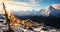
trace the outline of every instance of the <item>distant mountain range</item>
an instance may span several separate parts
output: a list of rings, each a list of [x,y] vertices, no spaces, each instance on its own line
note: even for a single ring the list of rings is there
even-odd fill
[[[41,11],[34,11],[36,10],[29,11],[31,10],[23,11],[22,10],[18,11],[12,10],[12,12],[14,15],[23,16],[41,16],[48,17],[46,16],[53,17],[60,17],[60,4],[54,4],[52,5],[40,10]]]

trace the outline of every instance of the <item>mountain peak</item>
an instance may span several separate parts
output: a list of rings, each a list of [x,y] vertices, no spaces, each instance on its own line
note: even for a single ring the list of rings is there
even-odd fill
[[[40,9],[41,13],[39,13],[43,16],[48,16],[55,17],[59,17],[60,15],[60,4],[54,4],[52,5],[47,7],[41,10]]]

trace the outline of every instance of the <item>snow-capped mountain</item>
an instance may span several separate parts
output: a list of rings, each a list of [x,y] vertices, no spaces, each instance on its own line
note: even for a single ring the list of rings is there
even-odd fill
[[[42,9],[40,10],[40,14],[43,16],[49,16],[56,17],[60,17],[60,4],[54,4],[50,6],[49,6],[44,9]]]

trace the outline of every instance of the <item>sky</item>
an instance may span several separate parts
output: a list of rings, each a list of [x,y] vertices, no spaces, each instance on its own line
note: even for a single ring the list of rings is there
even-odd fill
[[[24,11],[29,10],[33,10],[33,9],[37,11],[41,9],[51,5],[54,4],[60,4],[60,0],[0,0],[0,9],[2,6],[2,2],[4,2],[7,9],[8,10],[14,9],[15,10],[26,10]]]

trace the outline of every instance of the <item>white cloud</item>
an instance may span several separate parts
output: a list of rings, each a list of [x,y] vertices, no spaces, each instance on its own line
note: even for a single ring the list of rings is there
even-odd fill
[[[31,10],[34,9],[30,7],[38,6],[40,5],[36,3],[39,3],[35,1],[37,0],[29,0],[30,2],[29,3],[23,2],[18,2],[18,0],[17,1],[11,0],[0,0],[0,2],[1,6],[0,4],[1,8],[2,6],[1,7],[3,1],[5,3],[7,10],[14,9],[26,10]]]
[[[38,6],[40,4],[41,0],[29,0],[31,5],[34,6]]]
[[[4,2],[7,9],[7,10],[11,9],[15,9],[26,10],[31,10],[31,8],[27,7],[29,4],[22,2],[15,2],[11,0],[7,1],[9,0],[3,0],[5,1],[2,0],[2,1],[0,0],[1,2],[0,3],[2,6],[2,2]]]
[[[30,2],[32,5],[36,5],[36,4],[35,0],[30,0]]]

